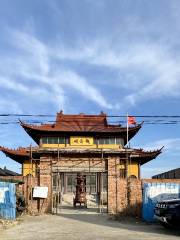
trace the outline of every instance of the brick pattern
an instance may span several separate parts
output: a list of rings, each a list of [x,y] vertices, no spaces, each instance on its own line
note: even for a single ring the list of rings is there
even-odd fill
[[[108,212],[112,214],[117,213],[123,213],[127,207],[127,182],[123,179],[120,176],[120,172],[118,168],[117,167],[120,162],[120,158],[115,157],[113,158],[109,158],[108,161]]]
[[[98,158],[77,158],[70,159],[68,158],[63,158],[57,159],[59,158],[54,158],[53,161],[52,171],[57,171],[58,170],[62,172],[72,172],[76,171],[77,172],[81,171],[90,172],[100,172],[105,171],[105,161],[102,160]]]
[[[142,183],[157,183],[155,182],[160,183],[180,183],[180,179],[142,179],[142,181],[141,179]]]
[[[141,216],[142,202],[142,184],[141,180],[137,179],[129,179],[127,182],[127,193],[128,191],[127,198],[128,203],[127,206],[127,215],[139,217]]]
[[[52,159],[44,157],[41,157],[40,162],[39,168],[40,166],[39,175],[39,185],[42,186],[47,186],[48,188],[48,195],[47,199],[41,199],[39,205],[40,203],[40,211],[43,212],[48,213],[46,212],[51,212],[52,194],[52,182],[51,178],[52,172]]]
[[[122,160],[118,157],[112,157],[108,159],[107,169],[108,171],[108,213],[115,214],[134,216],[139,217],[141,216],[142,202],[142,189],[144,183],[169,183],[167,182],[176,183],[180,183],[180,179],[141,179],[143,180],[135,179],[123,179],[120,175],[120,171],[117,167]],[[73,161],[67,161],[67,159],[61,159],[61,162],[57,159],[52,159],[45,156],[41,158],[39,168],[38,177],[25,176],[27,177],[18,176],[10,177],[13,179],[22,180],[24,183],[22,189],[22,191],[26,199],[27,208],[30,213],[35,213],[40,212],[42,213],[47,212],[51,212],[52,195],[51,182],[52,181],[51,176],[53,168],[52,166],[58,167],[76,164],[78,164],[80,160],[76,159]],[[36,199],[31,199],[31,189],[35,186],[47,186],[49,191],[48,192],[48,198],[44,200]],[[95,159],[90,161],[91,166],[92,165],[98,164],[106,171],[105,162],[100,162],[100,159]],[[83,164],[89,166],[89,161],[83,162]],[[9,178],[7,175],[3,178]]]
[[[180,179],[141,179],[143,180],[135,179],[130,179],[126,180],[119,177],[118,169],[116,169],[116,165],[118,164],[118,159],[116,158],[112,158],[108,160],[108,213],[112,214],[116,214],[137,217],[141,217],[142,209],[142,198],[143,184],[146,183],[179,183],[180,185]]]
[[[39,179],[38,185],[41,186],[47,186],[48,188],[48,198],[43,200],[34,200],[39,203],[34,203],[35,209],[33,209],[34,212],[39,211],[43,213],[46,212],[51,212],[52,208],[52,172],[58,170],[63,171],[63,167],[70,171],[72,170],[72,168],[68,168],[74,166],[73,169],[77,168],[78,166],[80,172],[80,169],[85,169],[91,171],[105,171],[105,162],[100,159],[85,159],[88,161],[83,161],[83,159],[75,159],[71,160],[67,159],[49,158],[45,156],[41,157],[40,161],[39,170],[39,175],[38,179]]]

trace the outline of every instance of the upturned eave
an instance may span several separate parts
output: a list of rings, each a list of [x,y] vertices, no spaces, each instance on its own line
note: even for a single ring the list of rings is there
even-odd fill
[[[24,160],[29,158],[29,155],[26,148],[10,149],[6,147],[2,147],[1,145],[0,150],[1,151],[8,157],[9,157],[19,163],[22,164]]]
[[[74,128],[68,130],[66,129],[62,129],[57,126],[54,124],[31,125],[21,121],[20,124],[31,138],[39,145],[40,141],[40,138],[44,136],[58,136],[58,134],[70,136],[72,135],[81,136],[89,136],[94,135],[99,137],[108,136],[115,136],[122,137],[126,146],[127,142],[127,129],[126,127],[107,125],[107,127],[85,130],[77,130]],[[132,139],[138,132],[141,128],[143,123],[128,128],[128,140]]]

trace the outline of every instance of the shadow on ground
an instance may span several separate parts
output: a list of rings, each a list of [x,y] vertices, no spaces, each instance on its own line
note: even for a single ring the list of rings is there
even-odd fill
[[[107,214],[108,213],[100,213],[98,212],[98,208],[91,208],[87,209],[79,207],[74,208],[70,206],[68,206],[60,209],[56,217],[60,216],[65,218],[68,219],[80,221],[85,222],[87,222],[91,224],[101,225],[109,227],[116,228],[124,229],[137,232],[137,231],[141,232],[150,233],[161,234],[175,236],[180,236],[180,230],[168,229],[163,228],[160,224],[156,223],[147,223],[145,222],[141,219],[130,217],[121,217],[119,216],[118,218]]]

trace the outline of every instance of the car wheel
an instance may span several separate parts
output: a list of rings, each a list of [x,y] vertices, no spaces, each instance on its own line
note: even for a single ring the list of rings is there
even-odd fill
[[[164,228],[169,229],[173,228],[172,227],[172,225],[168,223],[162,222],[161,223],[161,224]]]

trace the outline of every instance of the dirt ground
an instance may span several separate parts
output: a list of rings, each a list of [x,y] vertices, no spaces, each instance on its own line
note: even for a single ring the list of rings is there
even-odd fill
[[[7,229],[0,229],[0,239],[5,240],[37,240],[41,239],[52,240],[81,240],[85,239],[90,240],[112,239],[131,240],[147,240],[162,240],[160,239],[167,240],[172,239],[170,240],[180,239],[180,234],[176,231],[172,231],[164,229],[160,225],[156,224],[147,224],[137,220],[128,219],[119,221],[112,220],[107,214],[99,214],[95,212],[91,211],[92,212],[78,209],[73,211],[65,209],[67,210],[57,215],[26,216],[24,216],[20,219],[20,223]]]

